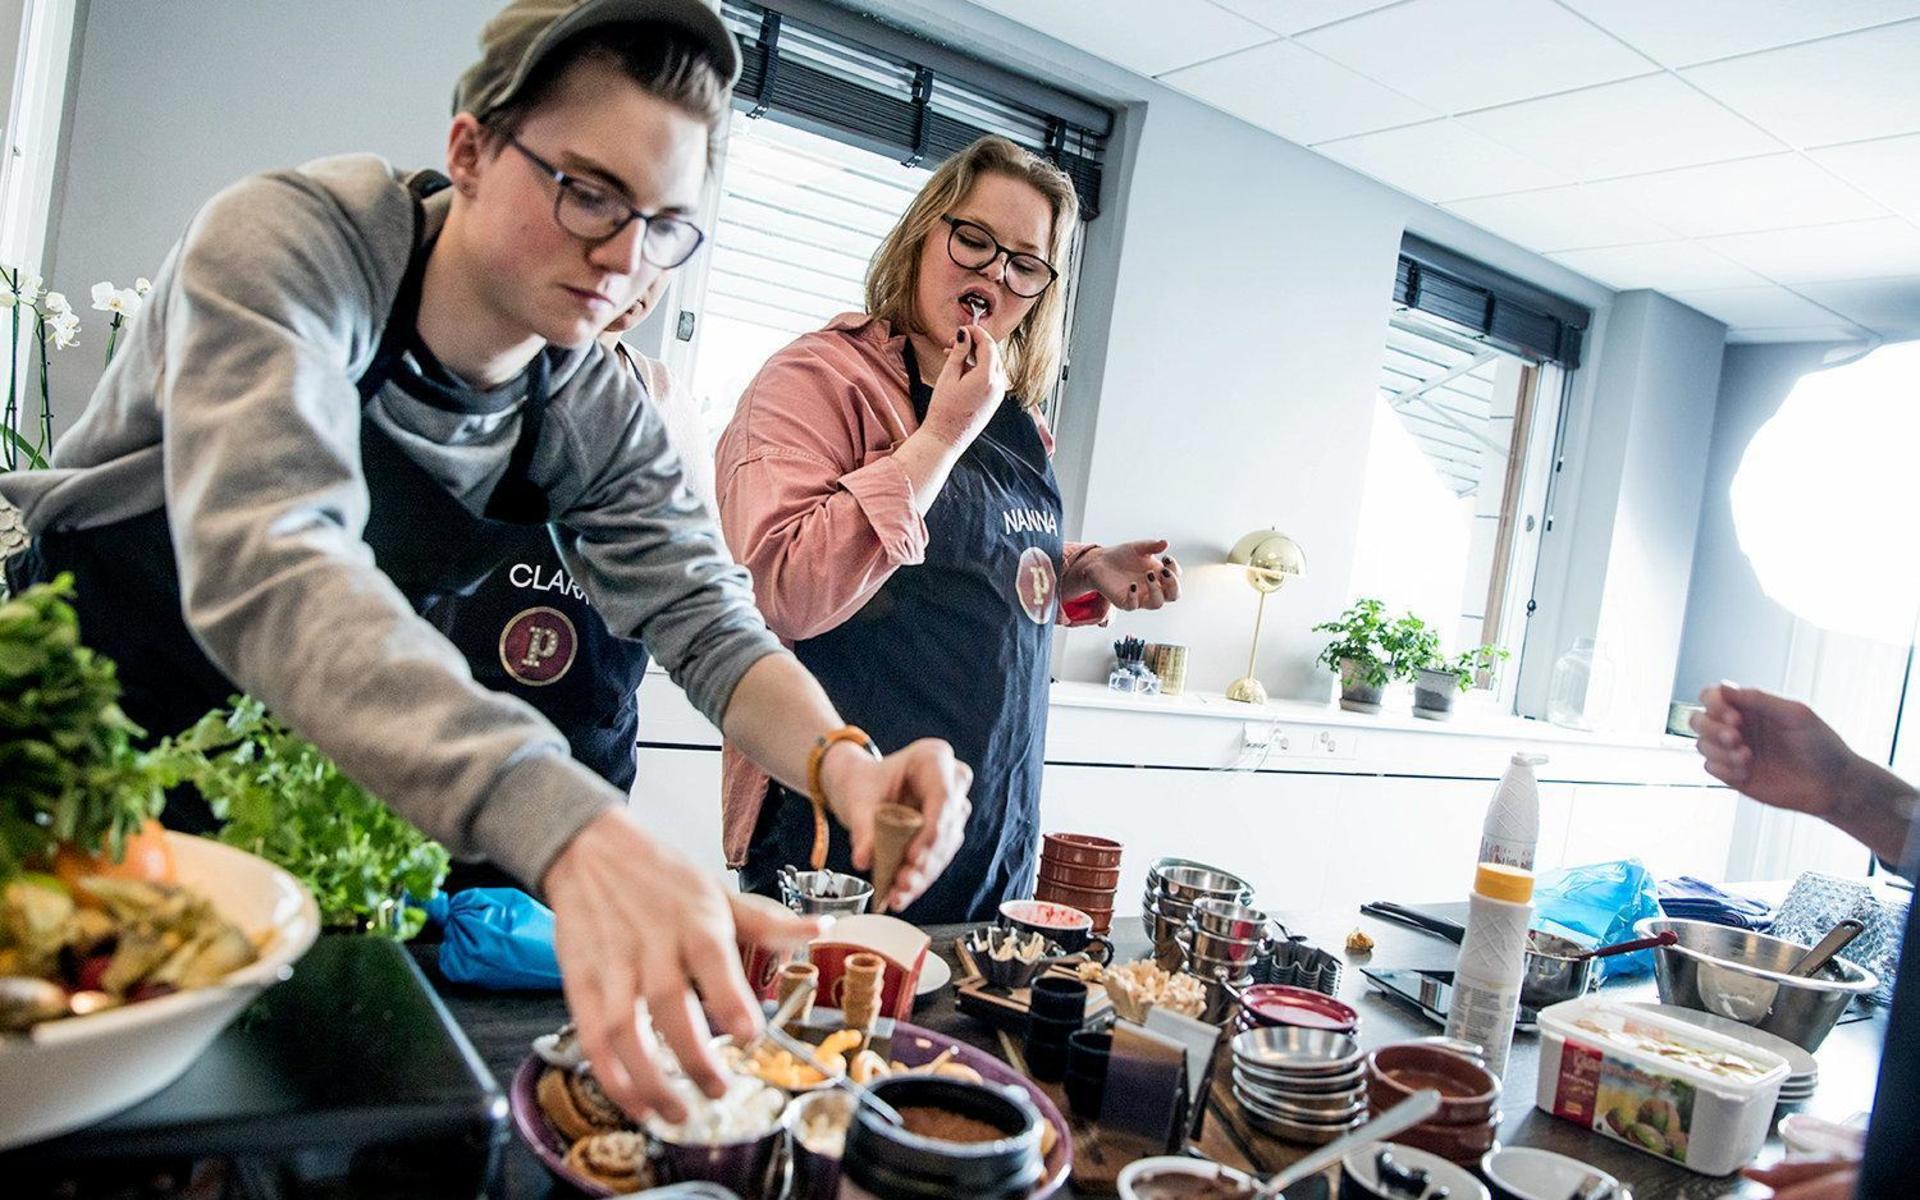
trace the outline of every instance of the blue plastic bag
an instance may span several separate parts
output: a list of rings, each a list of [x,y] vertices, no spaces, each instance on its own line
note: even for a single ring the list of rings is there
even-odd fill
[[[1566,868],[1541,875],[1534,892],[1535,926],[1597,947],[1633,939],[1633,925],[1641,919],[1662,917],[1656,882],[1646,867],[1636,858]],[[1638,951],[1599,960],[1602,980],[1648,974],[1654,970],[1653,951]]]
[[[561,980],[554,948],[554,920],[552,912],[525,892],[510,888],[474,888],[449,895],[438,894],[426,904],[429,919],[445,927],[438,959],[439,971],[451,981],[500,990],[560,990]]]

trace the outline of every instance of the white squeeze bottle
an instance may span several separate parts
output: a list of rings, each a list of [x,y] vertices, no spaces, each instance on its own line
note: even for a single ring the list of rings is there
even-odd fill
[[[1534,880],[1531,871],[1516,867],[1482,862],[1477,868],[1473,894],[1469,897],[1469,916],[1455,974],[1446,1027],[1447,1036],[1473,1042],[1485,1050],[1488,1069],[1497,1076],[1503,1076],[1517,1017],[1527,934],[1533,911],[1531,900]]]
[[[1477,861],[1517,867],[1533,870],[1539,834],[1539,798],[1533,766],[1547,761],[1546,756],[1515,753],[1497,788],[1486,815]]]

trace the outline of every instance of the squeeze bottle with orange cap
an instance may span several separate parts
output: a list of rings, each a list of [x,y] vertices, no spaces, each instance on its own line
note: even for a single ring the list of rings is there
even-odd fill
[[[1493,863],[1478,864],[1473,892],[1469,899],[1469,915],[1454,978],[1446,1029],[1447,1036],[1475,1043],[1485,1050],[1488,1069],[1497,1076],[1503,1076],[1518,1013],[1520,988],[1524,973],[1527,931],[1534,911],[1531,902],[1534,879],[1530,870]]]

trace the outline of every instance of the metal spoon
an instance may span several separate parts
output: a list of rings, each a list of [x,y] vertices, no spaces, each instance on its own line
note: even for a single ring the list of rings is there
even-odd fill
[[[817,989],[816,982],[809,981],[796,988],[779,1007],[760,1032],[743,1047],[743,1059],[763,1040],[771,1041],[803,1062],[811,1062],[815,1047],[787,1033],[785,1027]],[[890,1105],[873,1095],[867,1088],[842,1073],[826,1076],[830,1083],[852,1093],[858,1103],[865,1104],[895,1127],[904,1126],[904,1118]]]
[[[1812,977],[1822,969],[1843,949],[1864,931],[1864,924],[1856,919],[1848,918],[1840,921],[1789,970],[1788,974],[1797,977]]]
[[[1391,1137],[1423,1121],[1439,1110],[1442,1095],[1435,1089],[1423,1089],[1353,1130],[1343,1137],[1310,1154],[1269,1179],[1256,1193],[1256,1197],[1277,1197],[1288,1187],[1339,1161],[1350,1151]]]

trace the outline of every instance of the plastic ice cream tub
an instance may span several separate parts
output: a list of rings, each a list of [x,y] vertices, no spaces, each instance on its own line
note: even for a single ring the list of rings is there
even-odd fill
[[[1542,1110],[1704,1175],[1726,1175],[1751,1162],[1766,1138],[1780,1087],[1790,1072],[1786,1059],[1768,1050],[1650,1011],[1597,996],[1557,1004],[1539,1013],[1540,1055],[1535,1105]]]

